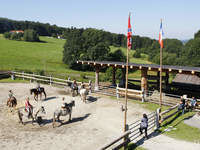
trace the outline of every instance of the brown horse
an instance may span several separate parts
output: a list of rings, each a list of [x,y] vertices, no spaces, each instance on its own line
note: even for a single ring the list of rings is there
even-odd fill
[[[12,107],[16,107],[17,103],[17,101],[15,97],[14,96],[10,98],[8,98],[7,102],[7,106]]]
[[[34,98],[37,102],[38,100],[38,95],[40,95],[40,99],[41,101],[42,93],[45,95],[45,100],[46,98],[46,93],[43,87],[40,87],[40,88],[39,92],[38,89],[35,88],[31,89],[30,88],[30,92],[31,96],[33,92],[34,94]]]

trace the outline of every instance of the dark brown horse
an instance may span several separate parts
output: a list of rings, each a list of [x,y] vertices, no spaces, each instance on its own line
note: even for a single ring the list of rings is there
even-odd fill
[[[30,89],[30,94],[32,95],[33,92],[34,94],[34,98],[37,102],[38,100],[38,95],[40,95],[40,99],[41,101],[42,93],[45,95],[45,100],[46,98],[46,93],[43,87],[40,87],[40,90],[36,89],[37,88]]]
[[[7,102],[7,106],[12,107],[16,107],[17,103],[17,101],[15,97],[14,96],[10,98],[8,98]]]

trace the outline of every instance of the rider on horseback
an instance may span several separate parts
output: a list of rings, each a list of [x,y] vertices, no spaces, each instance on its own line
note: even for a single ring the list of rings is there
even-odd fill
[[[13,94],[12,90],[9,90],[8,98],[10,99],[14,97]]]
[[[38,81],[37,84],[36,88],[39,93],[41,89],[40,87],[40,83]]]
[[[69,110],[68,104],[63,100],[65,100],[64,96],[62,99],[62,103],[61,108],[63,111]]]
[[[74,80],[71,86],[71,89],[77,92],[78,94],[78,86],[76,82],[76,80]]]
[[[29,101],[29,97],[27,97],[25,104],[25,109],[28,113],[28,117],[29,119],[32,114],[33,107],[30,103]]]

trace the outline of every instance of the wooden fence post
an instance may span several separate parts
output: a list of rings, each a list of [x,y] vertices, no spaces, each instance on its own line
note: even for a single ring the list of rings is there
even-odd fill
[[[159,107],[156,111],[156,114],[155,123],[156,121],[155,125],[156,123],[155,130],[158,130],[160,126],[160,119],[161,121],[160,113],[160,109]]]
[[[142,90],[142,102],[145,102],[145,92],[143,87]]]
[[[15,80],[15,76],[13,72],[12,71],[11,78],[13,80]]]
[[[22,76],[24,81],[24,71],[22,71]]]
[[[50,85],[52,85],[52,76],[50,74]]]
[[[119,84],[117,82],[116,92],[116,96],[118,100],[120,96],[119,95],[119,91],[118,87],[119,89]]]
[[[126,135],[124,138],[125,143],[126,142],[124,146],[124,150],[126,150],[128,148],[128,144],[129,142],[127,141],[130,141],[129,136],[130,135]],[[130,130],[129,129],[129,127],[127,123],[126,125],[126,131]]]

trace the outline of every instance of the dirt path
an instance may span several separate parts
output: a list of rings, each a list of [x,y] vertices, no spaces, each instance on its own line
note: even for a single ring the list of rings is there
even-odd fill
[[[34,84],[10,83],[1,83],[0,86],[0,150],[9,149],[32,149],[49,150],[57,149],[61,150],[65,149],[70,150],[94,150],[111,141],[123,133],[123,120],[124,114],[121,110],[121,102],[109,99],[108,97],[101,97],[97,95],[90,95],[87,104],[83,103],[80,99],[80,97],[73,98],[64,92],[68,89],[52,87],[47,85],[41,85],[45,88],[48,97],[46,101],[40,102],[31,101],[35,108],[41,107],[41,105],[45,107],[47,113],[44,117],[46,123],[41,127],[35,123],[32,126],[29,122],[24,126],[18,123],[18,119],[16,113],[10,113],[5,104],[7,98],[8,90],[12,89],[20,105],[24,105],[25,99],[28,95],[32,99],[34,98],[30,94],[29,89],[34,87]],[[161,135],[144,142],[142,146],[146,147],[148,149],[172,149],[172,143],[176,149],[183,149],[189,147],[194,150],[198,148],[199,150],[200,146],[195,144],[182,141],[175,140],[162,135]],[[67,102],[75,99],[75,106],[73,109],[72,118],[72,122],[67,122],[68,116],[60,118],[65,121],[64,125],[55,124],[60,127],[52,128],[52,118],[54,110],[61,106],[61,100],[64,96]],[[143,113],[148,113],[150,112],[142,108],[138,104],[128,103],[128,124],[140,119]]]

